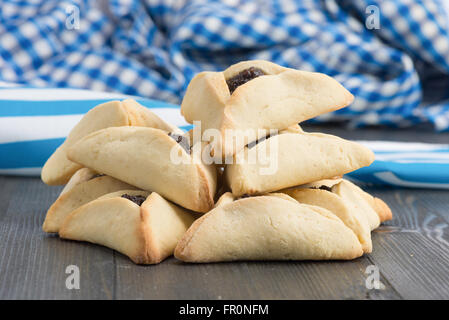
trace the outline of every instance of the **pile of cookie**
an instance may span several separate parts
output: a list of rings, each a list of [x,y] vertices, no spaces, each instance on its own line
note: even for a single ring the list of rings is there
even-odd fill
[[[43,227],[45,232],[58,233],[61,238],[90,242],[106,246],[125,254],[138,264],[158,263],[170,255],[187,262],[213,262],[239,260],[303,260],[352,259],[372,251],[371,231],[393,216],[383,201],[368,194],[341,176],[372,163],[375,155],[366,147],[331,135],[304,132],[298,124],[313,117],[345,107],[352,102],[353,96],[336,81],[326,75],[289,69],[266,61],[245,61],[232,66],[222,72],[201,72],[190,82],[180,110],[187,121],[197,126],[191,131],[186,133],[161,119],[134,100],[114,101],[97,106],[87,113],[73,129],[65,141],[48,160],[42,171],[42,180],[49,185],[67,184],[47,213]],[[212,129],[215,134],[213,139],[204,139]],[[268,151],[270,157],[261,158]]]

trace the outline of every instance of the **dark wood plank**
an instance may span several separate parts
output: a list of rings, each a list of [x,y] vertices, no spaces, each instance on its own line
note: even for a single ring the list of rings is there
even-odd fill
[[[395,215],[393,221],[373,233],[374,251],[368,257],[378,266],[381,273],[398,292],[401,296],[407,299],[449,299],[449,229],[448,225],[449,213],[449,192],[441,190],[420,190],[385,188],[372,188],[368,191],[385,200],[391,207]]]
[[[98,246],[61,240],[54,236],[48,236],[41,229],[46,210],[55,199],[61,188],[49,187],[45,185],[37,179],[12,177],[4,179],[1,190],[8,190],[9,206],[0,215],[0,299],[113,299],[114,267],[112,250]],[[68,275],[65,272],[67,265],[77,265],[80,270],[80,290],[68,290],[64,284]]]
[[[172,258],[159,265],[137,268],[125,258],[117,260],[117,299],[124,299],[294,299],[363,299],[367,298],[386,299],[396,299],[400,297],[392,287],[387,284],[385,290],[370,290],[366,288],[364,271],[371,262],[365,258],[361,258],[354,261],[342,262],[242,262],[207,264],[185,264]]]
[[[373,235],[375,251],[369,256],[348,262],[246,262],[200,265],[190,265],[181,263],[172,258],[160,265],[147,267],[137,266],[120,254],[115,254],[116,265],[110,250],[99,246],[60,240],[56,237],[46,236],[40,229],[46,209],[58,194],[59,188],[46,187],[36,179],[16,178],[4,178],[2,186],[12,192],[7,210],[1,214],[0,241],[1,256],[0,265],[0,298],[96,298],[141,299],[145,298],[164,299],[244,298],[261,299],[313,299],[317,298],[336,299],[371,298],[375,299],[409,297],[447,297],[447,279],[444,272],[448,265],[435,260],[447,257],[447,251],[439,239],[447,240],[447,234],[440,232],[447,218],[438,208],[448,207],[444,191],[398,189],[385,190],[373,189],[369,191],[387,200],[395,213],[395,219]],[[381,270],[381,280],[386,286],[386,290],[370,290],[365,287],[365,268],[373,263]],[[65,267],[70,264],[78,265],[81,270],[81,291],[70,291],[65,288]],[[412,200],[420,193],[424,194],[420,210],[412,210],[416,204]],[[417,216],[417,212],[436,212],[439,220]],[[414,254],[403,243],[412,243]],[[419,279],[412,283],[411,277]],[[432,196],[438,200],[431,202]]]
[[[2,214],[6,211],[9,205],[11,198],[11,194],[15,193],[19,186],[19,184],[20,180],[18,179],[12,178],[12,177],[0,176],[0,219]]]

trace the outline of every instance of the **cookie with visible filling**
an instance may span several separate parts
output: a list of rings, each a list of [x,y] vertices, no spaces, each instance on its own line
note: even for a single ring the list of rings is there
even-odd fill
[[[362,248],[354,232],[350,229],[337,217],[329,211],[323,208],[300,203],[285,194],[278,195],[274,194],[244,198],[233,200],[233,196],[229,194],[224,194],[216,207],[195,221],[179,242],[174,253],[176,258],[186,262],[193,262],[198,263],[243,260],[347,260],[357,258],[363,254]]]
[[[302,71],[283,67],[267,61],[255,60],[241,62],[231,66],[223,72],[201,72],[193,78],[188,87],[181,105],[181,113],[189,123],[196,121],[201,121],[201,128],[203,132],[207,129],[213,128],[219,130],[221,137],[221,141],[213,141],[212,153],[218,157],[228,157],[237,152],[249,143],[261,137],[257,129],[276,129],[281,130],[319,115],[342,108],[350,104],[353,100],[353,95],[334,79],[324,74]],[[227,129],[235,131],[242,131],[235,137],[225,137]]]
[[[308,183],[330,177],[339,176],[371,164],[375,158],[371,150],[360,144],[346,140],[330,135],[318,133],[308,133],[298,130],[289,129],[281,132],[277,135],[267,138],[253,146],[245,148],[235,155],[233,161],[225,167],[225,176],[234,196],[238,197],[245,194],[252,195],[261,194]]]
[[[73,211],[81,206],[106,194],[116,191],[126,189],[135,189],[133,186],[109,176],[103,175],[87,168],[81,168],[72,177],[59,196],[51,206],[47,212],[43,225],[43,231],[50,233],[54,233],[58,232],[61,225],[65,218]]]
[[[90,242],[108,247],[128,256],[135,264],[155,264],[172,255],[178,241],[193,222],[195,218],[190,212],[166,200],[157,193],[137,190],[122,190],[101,197],[82,206],[68,215],[61,226],[59,234],[61,238],[73,240]]]
[[[70,132],[63,144],[54,152],[46,162],[42,170],[41,177],[44,183],[51,185],[59,185],[66,184],[73,174],[82,167],[82,166],[67,159],[67,150],[80,139],[89,134],[98,130],[109,127],[136,126],[152,127],[167,131],[182,133],[180,129],[165,122],[147,108],[143,106],[131,99],[127,99],[122,101],[112,101],[101,104],[93,108],[88,112],[84,116]]]
[[[189,140],[159,129],[143,127],[112,127],[95,132],[80,140],[68,150],[68,156],[70,160],[84,166],[103,173],[144,190],[153,191],[158,193],[165,198],[193,211],[206,212],[214,206],[214,197],[217,185],[216,170],[215,166],[203,164],[199,154],[190,150],[188,146]]]

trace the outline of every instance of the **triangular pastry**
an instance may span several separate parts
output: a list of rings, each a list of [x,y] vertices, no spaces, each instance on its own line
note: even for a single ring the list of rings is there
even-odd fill
[[[109,176],[101,175],[87,168],[82,168],[75,173],[70,180],[57,199],[52,205],[47,212],[43,226],[43,230],[49,233],[58,232],[61,225],[64,220],[72,211],[89,202],[96,199],[101,196],[115,191],[127,189],[134,189],[134,187],[126,183]]]
[[[122,190],[102,197],[86,204],[71,213],[65,220],[61,227],[59,234],[61,238],[96,243],[116,250],[127,256],[137,264],[154,264],[160,262],[172,254],[177,243],[194,220],[194,216],[186,210],[179,207],[162,198],[159,194],[133,190]]]
[[[68,148],[83,137],[95,131],[109,127],[132,126],[149,126],[172,132],[181,130],[165,122],[148,109],[142,106],[132,99],[128,99],[123,101],[112,101],[101,104],[93,108],[88,112],[84,116],[74,128],[70,132],[63,144],[57,148],[57,149],[46,162],[42,170],[41,177],[46,184],[53,185],[61,185],[67,183],[70,178],[81,166],[69,160],[66,155]]]
[[[355,210],[353,206],[336,194],[331,191],[331,187],[323,183],[321,186],[313,187],[306,187],[300,186],[282,190],[284,192],[296,200],[300,203],[312,205],[324,208],[328,210],[340,218],[346,226],[354,232],[362,246],[364,253],[370,253],[372,250],[371,229],[365,214],[359,210]]]
[[[374,154],[363,145],[330,135],[317,133],[293,132],[286,130],[277,135],[265,139],[255,145],[249,145],[234,156],[233,163],[226,166],[225,173],[227,182],[235,196],[260,194],[294,186],[300,185],[327,178],[341,175],[371,164],[374,159]]]
[[[354,184],[347,180],[341,179],[330,179],[318,181],[304,185],[281,190],[281,192],[286,193],[300,203],[308,204],[322,207],[330,211],[340,218],[358,237],[365,253],[372,252],[371,231],[379,226],[380,223],[392,219],[392,214],[390,209],[381,199],[373,197]]]
[[[286,195],[268,195],[244,198],[230,202],[231,195],[225,193],[226,200],[218,202],[218,206],[195,221],[179,242],[175,250],[175,257],[186,262],[215,262],[239,260],[298,260],[353,259],[362,255],[363,251],[359,242],[353,231],[345,226],[343,222],[329,211],[323,208],[301,204]]]
[[[388,205],[381,199],[376,197],[374,197],[367,193],[363,193],[365,198],[371,205],[372,206],[379,216],[380,220],[381,223],[385,221],[391,220],[393,216],[392,217],[392,212]]]
[[[339,183],[339,187],[331,190],[343,197],[351,199],[354,203],[367,203],[377,214],[381,223],[389,220],[393,219],[393,214],[389,206],[381,199],[374,197],[367,192],[363,191],[360,187],[348,180],[343,179],[342,183]],[[359,196],[352,197],[350,192],[345,193],[344,189],[349,189]],[[371,219],[374,223],[372,224],[373,228],[377,223],[376,218]],[[362,204],[362,209],[364,206]]]
[[[158,129],[142,127],[116,127],[101,130],[84,137],[68,150],[69,159],[84,166],[103,173],[142,189],[156,192],[168,199],[190,210],[201,212],[207,212],[213,207],[216,188],[216,166],[203,164],[196,153],[191,150],[183,136],[166,132]]]
[[[354,209],[364,213],[370,226],[371,230],[376,229],[382,221],[390,220],[392,217],[391,211],[387,205],[381,200],[373,197],[351,182],[344,179],[339,183],[332,187],[332,192],[340,196],[343,200],[348,202]]]
[[[225,130],[230,130],[284,129],[290,126],[315,117],[322,114],[342,108],[350,104],[353,100],[353,95],[334,79],[324,74],[302,71],[283,67],[267,61],[256,60],[241,62],[230,67],[222,72],[202,72],[195,76],[189,84],[181,105],[181,112],[187,122],[200,121],[202,131],[212,128],[218,129],[221,134],[222,142],[214,141],[214,153],[219,150],[221,155],[230,156],[244,147],[237,140],[226,138]],[[239,138],[244,134],[240,133]]]
[[[160,129],[168,132],[172,132],[180,134],[184,132],[177,127],[171,124],[166,122],[149,109],[143,106],[133,99],[126,99],[121,101],[122,105],[126,110],[128,114],[129,121],[129,125],[132,126],[150,127]]]

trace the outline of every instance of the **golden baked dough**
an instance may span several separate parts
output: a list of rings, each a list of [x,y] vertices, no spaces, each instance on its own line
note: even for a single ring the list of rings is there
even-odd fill
[[[147,108],[142,106],[132,99],[127,99],[122,101],[112,101],[101,104],[93,108],[88,112],[84,116],[74,128],[70,132],[63,144],[54,152],[46,162],[42,170],[41,177],[44,183],[51,185],[61,185],[66,183],[76,171],[82,167],[78,164],[71,161],[67,158],[67,149],[83,137],[91,133],[104,128],[126,126],[142,126],[158,128],[163,130],[175,132],[182,132],[180,129],[165,122]]]
[[[284,131],[277,135],[265,140],[250,148],[246,147],[234,156],[234,162],[226,166],[225,173],[227,182],[235,196],[261,194],[308,183],[319,180],[342,175],[371,164],[374,159],[374,154],[363,145],[326,134]]]
[[[381,222],[392,219],[392,214],[389,208],[381,199],[375,198],[355,185],[351,182],[344,179],[338,178],[332,179],[322,180],[307,184],[282,190],[280,191],[289,195],[300,203],[308,204],[322,207],[330,211],[341,219],[357,236],[365,253],[369,253],[372,251],[371,230],[377,228]]]
[[[96,199],[101,196],[115,191],[127,189],[134,189],[134,187],[126,183],[111,177],[103,175],[99,176],[96,172],[87,168],[82,168],[73,175],[69,182],[63,190],[60,195],[48,210],[43,225],[43,231],[50,233],[58,232],[61,225],[64,220],[72,211],[89,202]]]
[[[146,191],[122,190],[102,197],[86,204],[74,211],[64,220],[59,233],[61,238],[82,241],[86,241],[106,246],[127,255],[131,260],[138,264],[154,264],[160,262],[172,254],[177,243],[194,220],[194,216],[187,211],[166,200],[154,192],[149,195]],[[143,196],[147,199],[140,206],[132,201],[120,196],[124,194],[135,196]]]
[[[283,129],[325,113],[342,108],[350,104],[353,100],[353,95],[334,79],[324,74],[302,71],[283,67],[267,61],[256,60],[240,62],[221,72],[202,72],[195,76],[189,84],[181,105],[181,112],[187,122],[200,121],[202,132],[211,128],[217,129],[221,136],[221,141],[214,141],[212,149],[214,155],[226,157],[230,156],[242,149],[245,145],[255,138],[252,134],[259,129]],[[233,77],[251,68],[255,68],[264,74],[238,86],[232,94],[227,82],[232,81]],[[226,138],[225,130],[241,131],[236,139],[230,137]],[[250,129],[251,133],[244,133]],[[239,141],[243,137],[248,138]]]
[[[226,201],[220,201],[218,206],[195,221],[179,242],[175,250],[175,257],[186,262],[215,262],[239,260],[315,260],[340,259],[344,260],[357,258],[363,254],[362,248],[356,236],[352,230],[345,226],[343,222],[328,210],[319,207],[301,204],[287,196],[269,195],[244,198],[230,202],[231,195],[225,193]]]
[[[174,202],[190,210],[201,212],[206,212],[213,208],[217,182],[215,165],[204,165],[195,153],[185,149],[164,131],[159,129],[143,127],[112,127],[92,133],[80,140],[68,150],[68,156],[70,160],[108,175],[144,190],[153,191]],[[177,154],[179,164],[173,161],[171,154]]]

